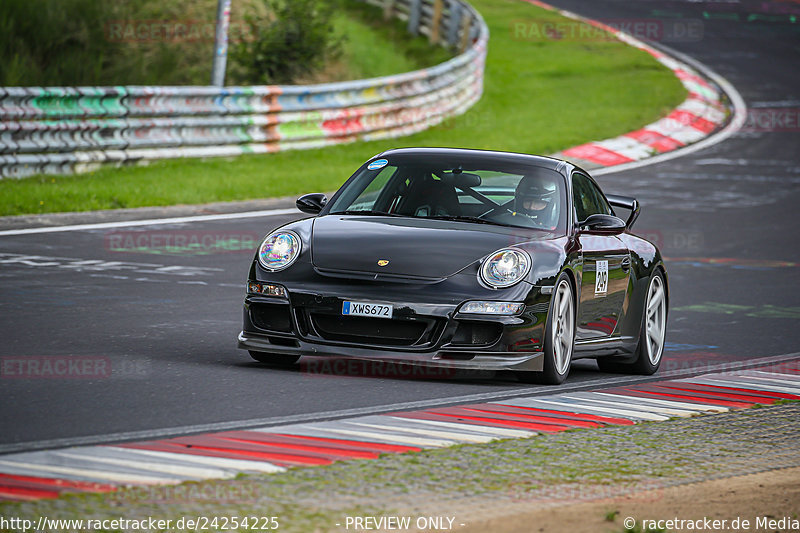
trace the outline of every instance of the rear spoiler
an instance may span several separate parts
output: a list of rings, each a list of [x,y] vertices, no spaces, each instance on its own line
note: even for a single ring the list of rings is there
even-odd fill
[[[638,201],[632,197],[617,195],[607,195],[607,198],[610,204],[614,207],[618,207],[629,210],[631,211],[626,222],[626,228],[630,229],[637,219],[641,211],[641,207]]]

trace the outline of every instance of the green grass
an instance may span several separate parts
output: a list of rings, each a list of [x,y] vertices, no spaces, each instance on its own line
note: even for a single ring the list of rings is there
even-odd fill
[[[466,114],[411,137],[332,147],[318,150],[244,156],[232,159],[177,160],[154,163],[144,167],[105,168],[91,174],[62,177],[42,177],[0,181],[0,213],[5,215],[241,200],[335,190],[366,159],[383,150],[401,146],[453,146],[546,154],[589,141],[612,137],[637,128],[663,116],[685,98],[685,90],[673,75],[646,53],[610,39],[586,40],[555,39],[519,40],[511,33],[514,21],[564,22],[558,15],[517,0],[473,0],[473,5],[482,13],[491,31],[483,99]]]
[[[384,76],[405,72],[436,65],[449,59],[453,56],[449,51],[441,47],[431,46],[426,37],[418,36],[413,38],[405,31],[405,23],[395,20],[387,22],[380,16],[376,16],[372,8],[354,0],[339,1],[341,9],[334,20],[334,26],[337,34],[345,36],[342,57],[333,61],[330,67],[310,81],[339,81]]]
[[[336,57],[329,57],[327,66],[319,72],[312,72],[296,80],[296,84],[335,82],[385,76],[419,69],[436,65],[450,59],[454,54],[445,48],[431,45],[426,37],[422,36],[411,37],[405,29],[405,24],[396,20],[384,21],[382,16],[375,16],[373,9],[357,0],[326,0],[338,6],[332,21],[335,34],[342,37],[341,54]],[[245,81],[238,65],[234,64],[230,68],[229,83],[246,85]]]

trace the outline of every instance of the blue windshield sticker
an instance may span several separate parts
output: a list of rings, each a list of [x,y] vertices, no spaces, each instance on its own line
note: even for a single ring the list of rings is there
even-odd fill
[[[367,170],[376,170],[380,169],[384,167],[388,164],[388,160],[384,159],[380,159],[370,163],[367,168],[369,169]]]

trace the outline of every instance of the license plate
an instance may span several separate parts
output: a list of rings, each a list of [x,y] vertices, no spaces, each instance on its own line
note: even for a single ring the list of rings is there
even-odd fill
[[[393,306],[392,305],[345,301],[343,303],[342,314],[349,316],[360,316],[380,318],[392,318],[393,310]]]

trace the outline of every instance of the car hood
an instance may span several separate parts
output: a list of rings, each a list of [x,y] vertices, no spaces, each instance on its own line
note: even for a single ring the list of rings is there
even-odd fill
[[[350,273],[355,275],[374,274],[381,276],[427,279],[443,279],[462,270],[495,250],[531,240],[531,233],[539,233],[517,228],[419,218],[406,218],[348,215],[328,215],[314,219],[311,248],[313,264],[318,270],[341,274]],[[379,266],[379,261],[389,261],[385,266]]]

